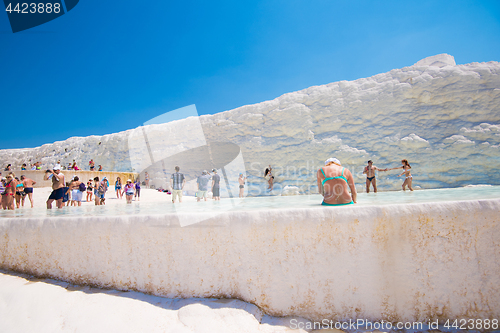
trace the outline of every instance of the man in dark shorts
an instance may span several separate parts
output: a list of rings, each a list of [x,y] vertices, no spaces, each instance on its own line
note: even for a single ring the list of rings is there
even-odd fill
[[[367,166],[364,169],[363,174],[367,174],[366,183],[366,190],[368,194],[370,189],[370,184],[372,184],[374,189],[375,194],[377,191],[375,175],[375,171],[386,171],[389,169],[381,169],[375,166],[373,166],[373,163],[370,159]]]
[[[23,175],[21,175],[21,180],[23,184],[24,188],[24,191],[27,195],[29,199],[31,204],[31,208],[33,208],[33,185],[36,184],[36,181],[31,180],[33,179],[28,178]]]
[[[247,178],[248,177],[243,177],[243,173],[240,173],[238,180],[239,184],[239,198],[244,198],[244,188],[245,182]]]
[[[212,170],[214,174],[212,177],[212,187],[213,199],[216,200],[220,200],[220,175],[217,174],[217,170],[215,169]]]
[[[63,199],[65,182],[64,175],[60,171],[60,166],[55,166],[53,170],[49,170],[45,173],[44,180],[52,179],[52,188],[53,190],[47,201],[47,209],[52,209],[52,201],[56,201],[57,208],[63,208]]]

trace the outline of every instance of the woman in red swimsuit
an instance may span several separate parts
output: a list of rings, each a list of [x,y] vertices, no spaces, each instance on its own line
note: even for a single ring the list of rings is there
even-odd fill
[[[16,186],[16,182],[13,175],[9,174],[6,178],[5,185],[5,191],[2,195],[2,207],[3,209],[14,210],[15,206],[14,205],[14,198]]]

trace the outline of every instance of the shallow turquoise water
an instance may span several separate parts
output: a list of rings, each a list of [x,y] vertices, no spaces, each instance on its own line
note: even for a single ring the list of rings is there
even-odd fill
[[[173,204],[169,201],[169,197],[165,195],[165,202],[136,202],[128,206],[123,199],[123,204],[107,206],[86,205],[79,207],[65,207],[61,210],[56,209],[48,210],[42,207],[20,209],[13,211],[0,211],[0,217],[29,217],[36,218],[66,216],[106,216],[129,215],[159,215],[177,213],[217,213],[225,211],[247,211],[277,209],[306,208],[322,208],[321,203],[322,199],[320,195],[253,197],[242,199],[235,199],[223,198],[218,202],[212,200],[197,202],[186,202]],[[491,199],[500,198],[500,186],[479,186],[448,189],[421,190],[410,192],[397,191],[373,193],[359,193],[357,205],[349,207],[397,204],[408,204],[419,203]],[[345,207],[329,207],[333,209],[342,209]],[[118,200],[111,198],[107,200]]]

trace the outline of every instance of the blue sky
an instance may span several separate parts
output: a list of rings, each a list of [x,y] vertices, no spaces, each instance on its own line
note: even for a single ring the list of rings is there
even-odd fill
[[[0,149],[34,147],[75,136],[103,135],[134,128],[165,112],[194,104],[200,114],[211,114],[276,98],[285,93],[341,80],[354,80],[410,65],[425,57],[442,53],[452,54],[458,64],[500,60],[500,1],[400,1],[339,1],[331,0],[285,1],[277,0],[255,1],[106,1],[82,0],[73,10],[57,19],[29,30],[12,34],[6,13],[0,14],[0,111],[4,119]]]

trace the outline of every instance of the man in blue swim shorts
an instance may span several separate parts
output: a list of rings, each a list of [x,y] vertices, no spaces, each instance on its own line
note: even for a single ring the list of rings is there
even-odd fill
[[[56,208],[63,208],[63,199],[65,182],[64,175],[60,171],[60,166],[55,166],[53,170],[49,170],[45,173],[44,180],[52,179],[52,188],[53,190],[47,201],[47,209],[52,209],[52,202],[56,200]]]

